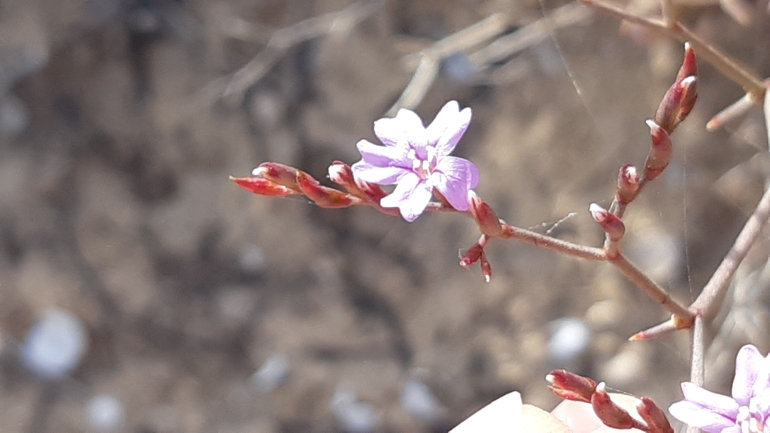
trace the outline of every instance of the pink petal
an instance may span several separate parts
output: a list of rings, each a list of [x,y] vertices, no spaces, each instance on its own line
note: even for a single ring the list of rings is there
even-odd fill
[[[435,145],[439,157],[449,155],[453,150],[467,129],[471,121],[472,113],[471,108],[466,108],[460,111],[456,101],[449,101],[437,115],[433,122],[428,126],[427,131],[428,142]]]
[[[756,347],[752,345],[745,345],[739,351],[736,358],[736,371],[732,387],[732,395],[735,400],[743,406],[748,405],[749,400],[754,394],[754,387],[757,380],[757,376],[765,360]]]
[[[374,166],[383,167],[390,167],[394,166],[409,167],[411,164],[407,155],[408,149],[405,148],[380,146],[372,143],[366,140],[360,140],[356,145],[362,156],[364,162]]]
[[[720,433],[725,429],[736,425],[735,421],[731,420],[691,402],[687,401],[682,401],[672,404],[669,408],[669,413],[679,420],[691,426],[699,428],[707,433]]]
[[[688,382],[683,382],[681,387],[686,401],[696,405],[706,411],[715,413],[727,419],[735,420],[737,416],[739,407],[739,403],[732,398],[711,392],[692,383]]]
[[[400,109],[395,118],[384,118],[374,122],[374,131],[376,136],[387,146],[399,147],[407,149],[412,148],[421,148],[425,147],[427,143],[425,129],[419,116],[411,110]]]
[[[356,178],[369,182],[381,185],[389,185],[397,183],[399,179],[411,171],[405,169],[400,167],[382,167],[374,166],[363,161],[360,161],[350,166]]]
[[[449,156],[440,160],[435,170],[430,179],[431,184],[444,196],[455,209],[462,211],[469,210],[468,194],[469,190],[478,184],[478,170],[473,163],[465,159]]]
[[[410,173],[401,178],[393,193],[381,199],[380,205],[387,208],[398,207],[402,216],[406,221],[411,222],[415,220],[425,209],[432,195],[432,188],[427,183],[422,181],[415,173]]]

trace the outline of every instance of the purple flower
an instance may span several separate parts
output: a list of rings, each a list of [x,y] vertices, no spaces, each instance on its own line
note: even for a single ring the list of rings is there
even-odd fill
[[[732,388],[732,398],[713,393],[689,382],[681,383],[685,400],[673,404],[668,410],[673,416],[691,426],[699,428],[707,433],[770,433],[770,355],[766,358],[761,355],[757,348],[752,345],[746,345],[739,351],[736,361],[736,372]]]
[[[439,112],[433,122],[426,128],[420,119],[412,110],[400,109],[395,118],[385,118],[374,122],[374,133],[385,146],[380,146],[365,140],[358,141],[357,147],[363,158],[352,166],[354,175],[364,181],[382,185],[396,184],[394,191],[379,202],[382,207],[391,208],[398,207],[403,218],[409,222],[413,221],[424,211],[431,199],[434,187],[456,210],[465,211],[469,209],[468,192],[478,184],[479,174],[477,167],[471,162],[465,159],[449,156],[466,130],[471,120],[471,108],[460,110],[457,101],[449,101]]]

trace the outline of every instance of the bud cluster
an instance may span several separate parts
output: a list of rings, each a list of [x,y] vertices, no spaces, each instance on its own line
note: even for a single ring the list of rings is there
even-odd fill
[[[565,399],[592,404],[591,405],[595,414],[604,425],[617,429],[635,429],[650,433],[673,433],[673,430],[661,408],[651,399],[643,396],[636,404],[636,409],[641,421],[637,419],[619,405],[613,401],[611,395],[607,392],[605,383],[598,383],[589,378],[578,375],[565,370],[555,370],[546,376],[546,380],[549,384],[549,388],[558,396]]]
[[[298,194],[305,195],[321,208],[343,208],[362,203],[377,204],[387,193],[380,186],[359,180],[354,177],[350,166],[336,160],[329,168],[329,178],[348,192],[344,192],[324,186],[309,174],[296,168],[275,162],[266,162],[254,169],[251,177],[229,178],[236,184],[257,194],[268,196],[281,197]]]

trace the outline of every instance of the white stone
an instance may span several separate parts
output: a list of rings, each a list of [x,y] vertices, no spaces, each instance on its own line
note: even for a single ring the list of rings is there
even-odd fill
[[[333,414],[339,425],[344,431],[352,433],[367,433],[373,431],[376,427],[379,420],[379,416],[373,406],[368,403],[358,401],[355,392],[344,389],[340,389],[333,395],[330,403],[330,407]]]
[[[88,403],[86,410],[86,416],[87,424],[90,430],[98,432],[105,432],[114,431],[120,428],[124,421],[125,417],[125,411],[123,405],[120,400],[113,396],[108,394],[102,394],[91,399]]]
[[[39,320],[30,330],[25,338],[22,349],[22,361],[26,368],[43,378],[52,379],[60,379],[66,377],[79,365],[88,345],[88,338],[86,329],[78,317],[64,310],[56,309],[51,309],[44,312]]]
[[[268,393],[275,389],[284,381],[288,374],[290,367],[289,359],[286,355],[280,354],[276,354],[269,357],[262,365],[252,376],[251,381],[252,385],[257,392],[264,393]]]
[[[575,318],[565,318],[551,322],[551,336],[548,342],[549,351],[553,359],[562,362],[568,362],[576,359],[585,351],[589,344],[592,336],[591,330],[582,320]]]
[[[440,403],[433,394],[427,385],[416,380],[410,380],[403,388],[400,400],[404,410],[416,419],[430,423],[435,422],[442,413],[443,409]]]

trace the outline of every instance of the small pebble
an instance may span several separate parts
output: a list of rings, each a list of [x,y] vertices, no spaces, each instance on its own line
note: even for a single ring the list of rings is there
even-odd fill
[[[281,354],[277,354],[269,357],[256,372],[252,375],[251,382],[254,389],[260,393],[269,393],[279,386],[287,377],[290,367],[289,358],[285,355]]]
[[[266,264],[266,257],[264,251],[257,244],[250,244],[243,248],[240,253],[238,259],[238,263],[241,270],[249,274],[257,274],[265,270]]]
[[[30,330],[25,338],[22,349],[22,361],[25,367],[39,376],[48,379],[60,379],[67,376],[79,365],[88,345],[88,338],[86,328],[78,317],[64,310],[58,309],[51,309],[44,312],[39,320]]]
[[[551,330],[551,336],[548,342],[548,346],[550,354],[556,361],[567,362],[577,359],[587,348],[591,339],[591,330],[582,320],[574,318],[565,318],[551,322],[550,326]]]
[[[343,431],[351,433],[367,433],[373,431],[376,427],[380,418],[372,405],[368,403],[358,401],[355,392],[348,390],[340,389],[332,397],[330,404],[331,411]]]
[[[400,400],[404,410],[416,419],[430,423],[435,422],[440,416],[442,412],[442,408],[440,403],[433,394],[429,387],[425,384],[416,380],[409,380],[405,386],[402,392]]]
[[[19,135],[26,130],[29,122],[29,115],[26,107],[22,101],[12,95],[8,95],[0,100],[0,136],[5,137],[14,137]]]
[[[114,431],[120,428],[124,421],[125,417],[125,411],[123,405],[120,400],[113,396],[108,394],[102,394],[91,399],[88,403],[86,410],[86,418],[89,429],[96,432],[107,432]]]

